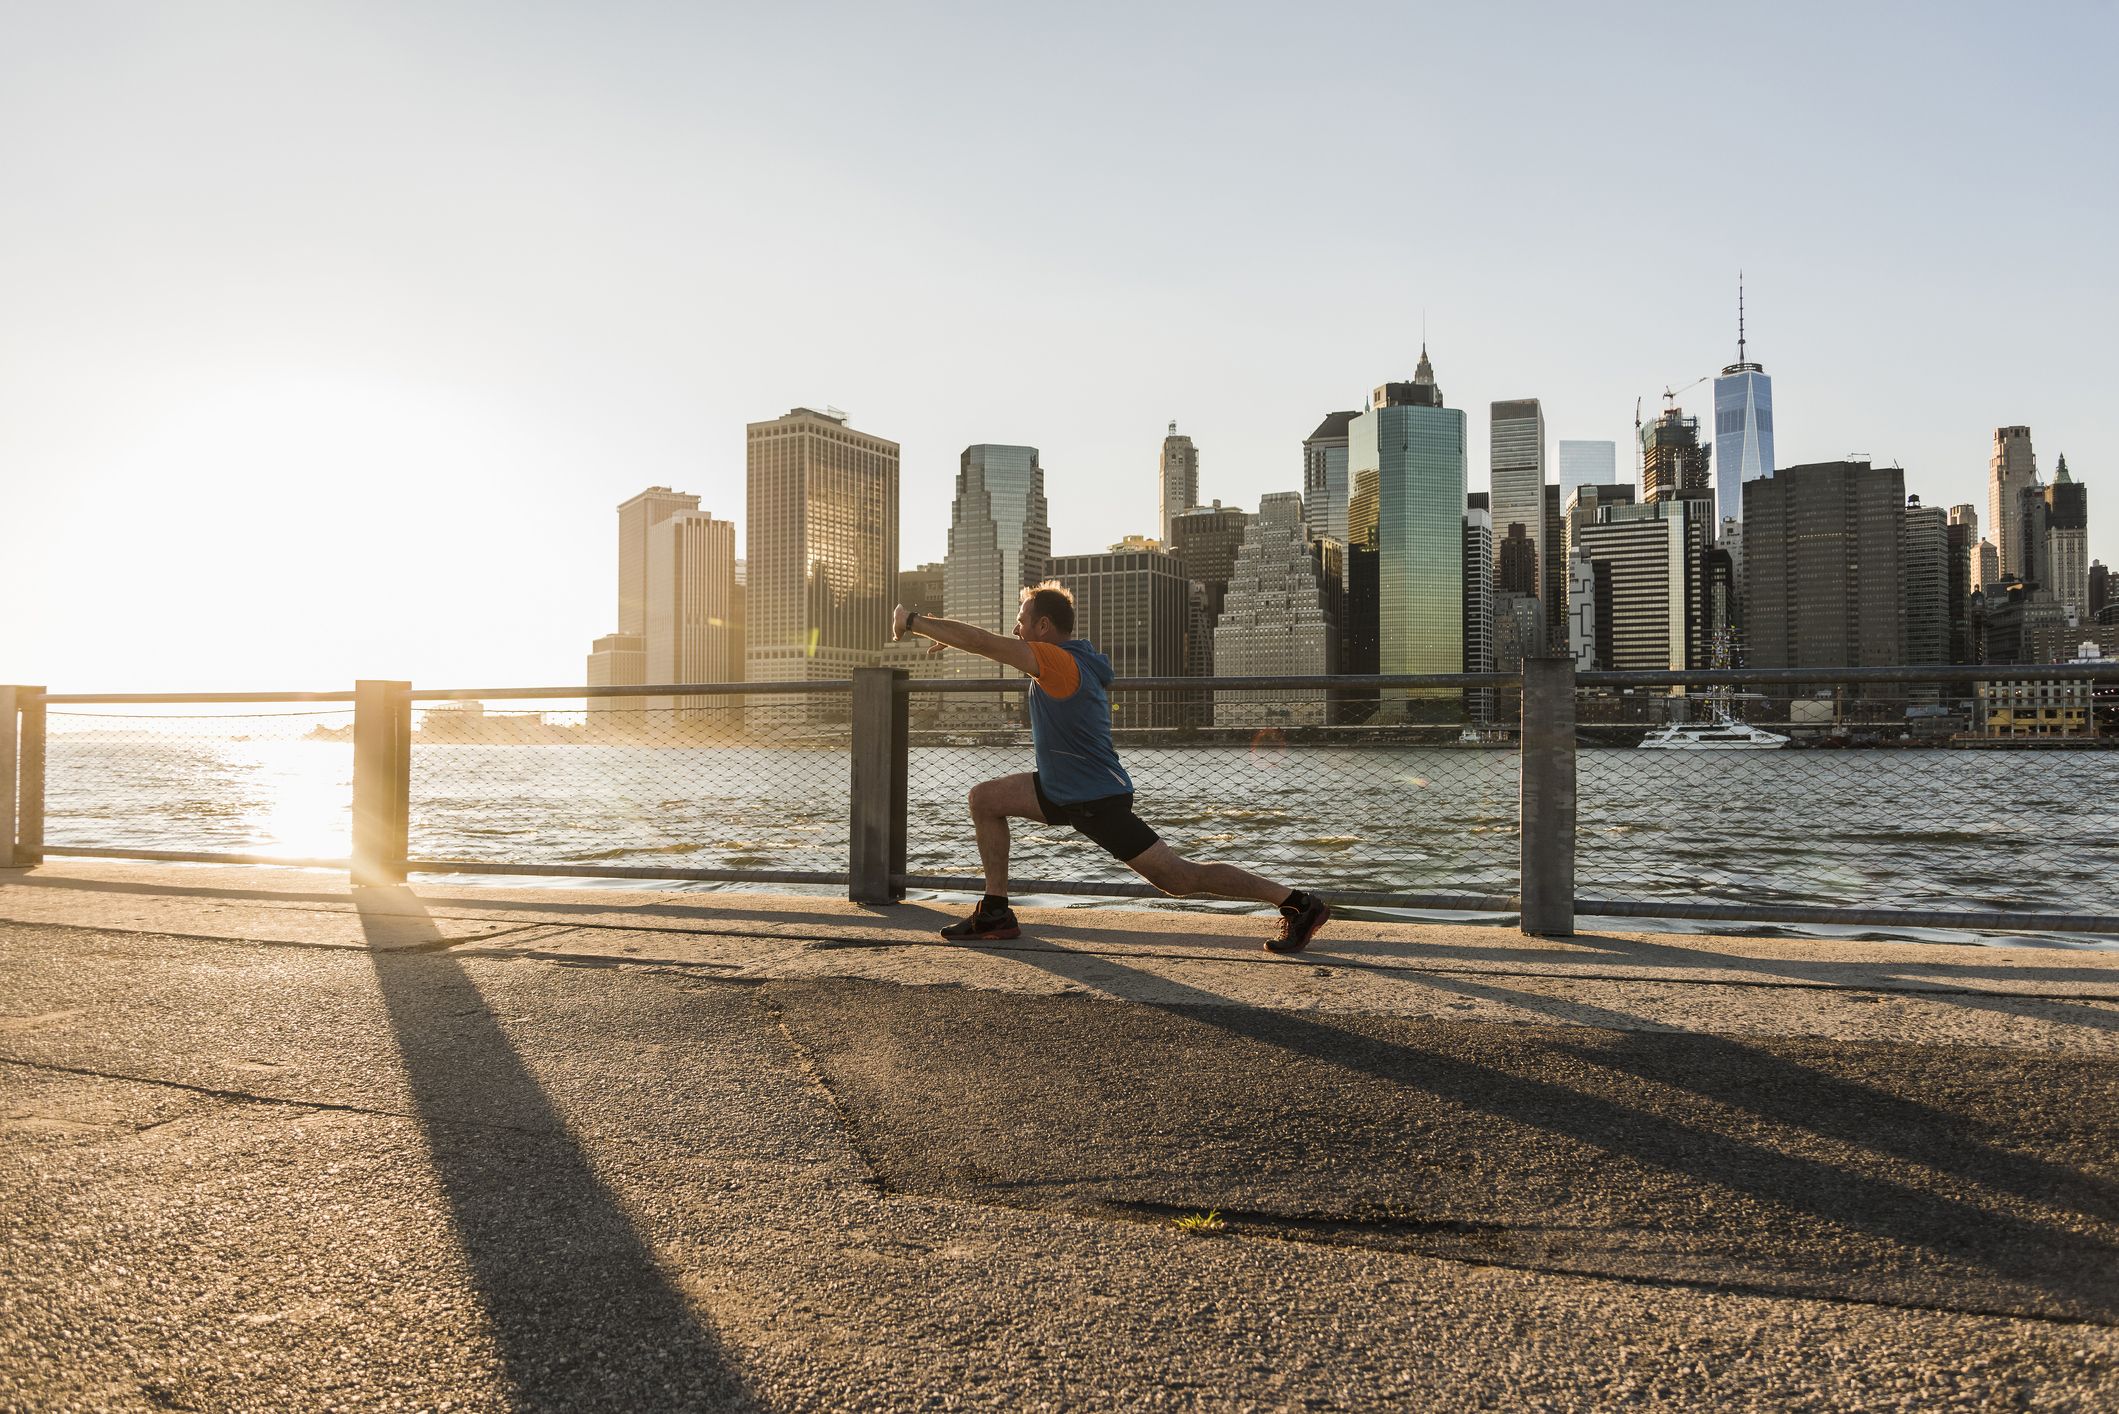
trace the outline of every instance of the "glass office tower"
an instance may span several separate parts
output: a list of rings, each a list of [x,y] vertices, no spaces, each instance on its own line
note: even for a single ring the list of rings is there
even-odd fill
[[[1774,468],[1773,423],[1771,381],[1760,364],[1747,360],[1743,290],[1740,278],[1738,361],[1724,368],[1714,384],[1714,439],[1716,522],[1733,519],[1741,523],[1743,508],[1742,483],[1772,476]]]
[[[1772,475],[1774,454],[1771,380],[1756,363],[1740,363],[1727,367],[1714,383],[1716,491],[1717,517],[1742,519],[1742,483]]]
[[[1387,674],[1461,672],[1463,663],[1463,524],[1467,482],[1466,419],[1462,410],[1445,408],[1424,348],[1413,382],[1378,386],[1367,409],[1349,424],[1349,480],[1373,471],[1377,481],[1378,601],[1378,671]]]

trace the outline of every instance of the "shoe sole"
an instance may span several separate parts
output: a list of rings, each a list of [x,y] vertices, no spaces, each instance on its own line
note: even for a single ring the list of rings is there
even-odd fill
[[[1290,955],[1302,951],[1330,919],[1331,915],[1330,908],[1326,906],[1308,932],[1299,940],[1287,945],[1275,946],[1274,940],[1268,940],[1265,944],[1265,950],[1278,955]]]
[[[1020,927],[1007,928],[981,931],[973,933],[952,933],[945,930],[941,931],[940,936],[949,941],[981,941],[1012,940],[1020,937]]]

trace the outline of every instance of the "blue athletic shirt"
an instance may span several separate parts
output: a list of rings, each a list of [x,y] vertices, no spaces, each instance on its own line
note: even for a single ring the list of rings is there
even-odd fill
[[[1071,639],[1058,646],[1033,640],[1030,644],[1038,666],[1028,695],[1034,750],[1041,790],[1054,803],[1070,804],[1134,792],[1133,784],[1117,757],[1111,734],[1111,712],[1107,688],[1114,675],[1109,659],[1085,639]]]

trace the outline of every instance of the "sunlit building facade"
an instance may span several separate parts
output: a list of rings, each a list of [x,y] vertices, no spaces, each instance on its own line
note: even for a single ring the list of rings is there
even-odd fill
[[[734,524],[701,511],[681,511],[655,524],[648,532],[645,669],[649,683],[728,683],[743,678],[744,656],[737,615],[735,565],[736,534]],[[648,698],[650,710],[676,709],[680,719],[726,719],[734,712],[739,700],[726,697]]]
[[[781,418],[747,425],[747,678],[756,681],[845,680],[855,668],[877,663],[887,638],[899,555],[899,444],[849,427],[841,414],[797,407]],[[814,699],[796,699],[836,716],[844,713],[843,699],[832,712]]]
[[[1228,582],[1224,606],[1215,630],[1214,668],[1218,676],[1328,675],[1340,671],[1343,548],[1338,541],[1311,537],[1306,526],[1302,498],[1290,492],[1264,495],[1258,513],[1250,518]],[[1215,726],[1321,726],[1326,722],[1327,698],[1325,691],[1233,691],[1215,693],[1213,714]]]
[[[2022,527],[2024,494],[2038,485],[2035,453],[2029,426],[2001,426],[1994,430],[1989,466],[1988,537],[1997,548],[1998,577],[2029,578],[2029,562],[2036,557],[2037,549],[2026,545]]]
[[[979,444],[965,448],[960,457],[944,571],[943,615],[996,633],[1009,634],[1017,617],[1021,592],[1046,578],[1050,549],[1050,531],[1038,448],[1017,445]],[[1019,714],[1020,697],[966,693],[945,698],[944,715],[954,721],[997,720]],[[1013,671],[972,654],[951,654],[947,664],[956,676],[1006,677]]]
[[[1466,418],[1462,410],[1445,407],[1424,348],[1413,382],[1384,384],[1375,390],[1370,408],[1352,421],[1349,430],[1349,474],[1374,473],[1377,483],[1378,671],[1388,674],[1461,672],[1464,652],[1462,530],[1467,481]]]
[[[1158,471],[1159,499],[1158,526],[1162,544],[1169,544],[1174,517],[1199,504],[1199,452],[1191,437],[1177,432],[1177,424],[1173,421],[1163,442]]]

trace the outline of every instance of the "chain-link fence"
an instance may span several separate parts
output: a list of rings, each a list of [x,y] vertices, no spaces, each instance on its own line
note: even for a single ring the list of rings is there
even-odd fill
[[[842,879],[847,869],[851,736],[847,692],[599,699],[553,706],[459,700],[414,703],[410,759],[409,854],[415,872],[430,864],[477,865],[563,875],[632,870],[667,878],[736,879],[806,874]]]
[[[1680,696],[1668,685],[1587,687],[1577,693],[1577,894],[1585,911],[1604,903],[1743,908],[1793,916],[1812,908],[1919,913],[2048,912],[2119,914],[2119,869],[2112,860],[2119,829],[2119,751],[2088,749],[2092,687],[1998,678],[1986,683],[1827,683],[1803,687],[1694,689]],[[2029,705],[2025,721],[2002,712],[2018,702]],[[2077,702],[2086,715],[2071,717],[2065,704]]]
[[[1588,914],[2090,932],[2119,931],[2119,750],[2119,670],[2112,667],[1570,675],[1566,664],[1541,663],[1536,700],[1575,708],[1522,710],[1533,676],[1405,680],[1138,680],[1113,686],[1114,734],[1143,818],[1185,856],[1224,860],[1352,901],[1537,914],[1547,931],[1572,926],[1567,901]],[[906,681],[879,670],[855,682],[612,689],[407,690],[403,684],[363,683],[354,692],[93,697],[0,687],[21,725],[20,758],[0,750],[0,768],[20,785],[15,861],[49,853],[348,864],[365,881],[414,871],[837,885],[875,901],[897,888],[974,888],[981,869],[965,798],[978,782],[1034,769],[1022,686]],[[1067,828],[1018,823],[1010,868],[1017,893],[1152,894],[1121,862]]]
[[[1507,899],[1518,887],[1518,762],[1513,731],[1494,727],[1490,689],[1363,695],[1266,688],[1184,692],[1120,684],[1112,692],[1116,746],[1135,788],[1135,810],[1173,849],[1193,859],[1220,859],[1301,886],[1469,908]],[[922,691],[915,682],[909,695],[907,875],[914,885],[979,875],[981,867],[968,811],[968,791],[981,781],[1035,769],[1021,692]],[[1011,869],[1016,893],[1142,883],[1125,865],[1067,827],[1017,821],[1011,832]]]
[[[51,850],[100,850],[242,855],[343,864],[349,854],[353,760],[351,707],[287,710],[270,707],[166,709],[85,706],[48,709],[45,715],[43,841]]]

